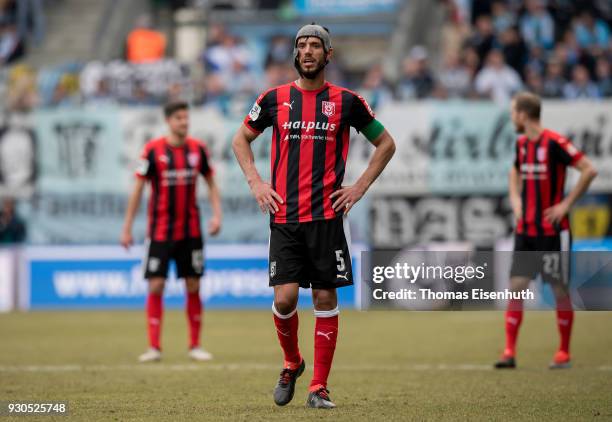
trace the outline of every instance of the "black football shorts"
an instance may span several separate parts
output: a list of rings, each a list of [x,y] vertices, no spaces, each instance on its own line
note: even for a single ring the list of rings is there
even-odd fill
[[[543,282],[550,283],[560,283],[567,284],[569,277],[569,256],[571,249],[571,238],[569,230],[565,230],[554,236],[528,236],[520,234],[515,234],[514,247],[514,252],[510,277],[515,276],[526,277],[530,279],[535,279],[540,274]]]
[[[345,217],[341,216],[333,219],[301,223],[270,223],[269,268],[269,286],[298,282],[302,288],[325,289],[331,289],[346,286],[353,284],[351,257],[349,250],[350,238],[348,223]]]
[[[203,239],[200,236],[199,238],[190,238],[177,241],[147,241],[146,252],[144,263],[144,278],[149,279],[155,277],[162,277],[166,279],[170,260],[174,260],[176,264],[178,278],[193,277],[201,277],[204,272]]]

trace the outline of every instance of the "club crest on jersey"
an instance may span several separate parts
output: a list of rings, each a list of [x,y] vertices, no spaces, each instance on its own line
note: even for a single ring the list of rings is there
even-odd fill
[[[189,153],[187,157],[188,162],[191,167],[196,167],[198,166],[199,158],[199,154],[195,153]]]
[[[333,102],[326,101],[322,101],[322,113],[328,117],[334,116],[335,112],[335,103]]]
[[[539,147],[537,150],[537,157],[538,161],[542,162],[546,160],[546,149],[542,147]]]

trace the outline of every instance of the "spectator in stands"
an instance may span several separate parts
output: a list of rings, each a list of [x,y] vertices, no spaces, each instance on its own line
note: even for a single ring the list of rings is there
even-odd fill
[[[546,73],[543,86],[543,96],[547,98],[559,98],[563,97],[564,93],[563,91],[566,84],[567,84],[567,80],[564,76],[564,72],[562,64],[557,58],[553,57],[547,65]]]
[[[165,56],[166,43],[166,39],[163,33],[154,29],[152,25],[151,18],[147,15],[143,15],[138,18],[135,28],[129,33],[126,42],[127,60],[132,63],[144,63],[160,60]]]
[[[51,106],[73,106],[78,105],[80,100],[79,95],[80,93],[78,85],[78,76],[76,75],[67,73],[61,76],[59,81],[55,86],[51,100]]]
[[[17,6],[15,0],[0,0],[0,22],[15,22],[17,13],[16,10]]]
[[[402,64],[402,73],[398,85],[397,94],[400,100],[421,99],[427,97],[432,93],[434,86],[434,79],[427,63],[427,50],[421,46],[416,46],[411,49],[408,57],[405,58]]]
[[[15,212],[15,201],[11,198],[5,198],[2,203],[2,207],[0,210],[0,244],[10,244],[21,243],[25,240],[26,230],[24,222]]]
[[[0,22],[0,67],[14,62],[19,59],[24,55],[25,49],[23,41],[20,37],[16,26],[12,23],[8,21]]]
[[[254,64],[252,53],[241,39],[230,34],[222,33],[219,44],[205,50],[204,59],[205,65],[211,76],[209,78],[212,85],[208,92],[215,92],[225,97],[232,94],[251,94],[255,93],[256,79],[252,69]]]
[[[36,75],[34,71],[25,65],[17,65],[12,67],[9,73],[7,102],[8,110],[16,112],[27,112],[37,105],[39,101],[36,83]]]
[[[458,55],[449,53],[445,59],[441,70],[438,77],[438,92],[440,97],[445,98],[465,97],[469,94],[472,79],[472,75],[469,68],[461,61]]]
[[[97,86],[95,90],[87,100],[88,105],[93,105],[97,107],[110,106],[117,105],[118,103],[117,99],[113,95],[111,91],[108,79],[105,77],[101,77],[97,82]]]
[[[532,47],[537,46],[547,49],[553,48],[554,40],[554,22],[550,14],[547,10],[545,0],[526,0],[526,12],[520,20],[521,33],[527,44]]]
[[[611,67],[610,63],[607,58],[602,57],[597,60],[596,69],[597,83],[600,93],[603,97],[612,97],[612,76],[610,67]]]
[[[287,63],[290,58],[292,57],[293,45],[290,38],[282,36],[277,36],[272,38],[264,64],[265,68],[273,64],[280,65]]]
[[[252,64],[252,56],[249,50],[238,38],[228,34],[222,33],[219,44],[215,45],[206,49],[204,56],[204,61],[208,71],[213,73],[226,74],[234,72],[237,66],[241,68],[248,67]]]
[[[542,47],[536,46],[531,49],[526,65],[526,66],[534,70],[540,74],[540,75],[544,74],[547,62],[546,61],[546,52]],[[523,71],[518,73],[524,73]]]
[[[467,39],[467,44],[472,47],[475,48],[478,54],[481,64],[487,56],[489,52],[494,46],[496,41],[495,37],[493,24],[489,15],[482,15],[477,18],[473,35]]]
[[[461,53],[465,39],[469,36],[471,29],[469,25],[469,12],[463,8],[468,6],[469,0],[443,0],[446,11],[446,18],[441,30],[442,56],[447,57],[450,55],[457,55]]]
[[[568,48],[564,43],[560,43],[555,46],[552,56],[559,63],[562,68],[562,74],[564,78],[569,79],[571,78],[573,66],[578,63],[578,59],[577,52],[572,49]]]
[[[575,19],[574,28],[578,45],[584,49],[603,49],[607,48],[610,40],[610,30],[606,22],[600,19],[596,19],[592,12],[588,9],[583,11],[577,19]]]
[[[366,74],[361,85],[357,90],[366,100],[374,110],[375,110],[392,100],[393,96],[391,89],[385,81],[382,66],[378,64],[371,67]]]
[[[500,34],[500,43],[506,63],[514,69],[517,73],[522,74],[524,67],[528,60],[529,55],[529,51],[518,30],[516,27],[508,27]]]
[[[505,63],[503,55],[500,50],[494,49],[488,54],[486,66],[477,74],[475,81],[475,88],[480,96],[491,99],[500,104],[508,104],[512,95],[520,90],[522,86],[521,80],[519,74],[513,69]]]
[[[468,71],[470,75],[470,80],[473,81],[481,67],[481,62],[479,58],[478,54],[475,48],[469,46],[464,49],[463,54],[463,60]]]
[[[587,68],[583,65],[576,65],[573,71],[572,81],[565,86],[564,91],[564,97],[567,99],[595,99],[600,98],[600,93],[597,86],[590,78]]]
[[[543,80],[539,72],[535,69],[529,66],[526,70],[525,81],[526,89],[530,92],[536,94],[540,97],[543,93]]]
[[[492,3],[491,9],[493,21],[493,25],[496,33],[500,34],[513,27],[516,25],[516,15],[509,10],[508,6],[505,1],[501,0],[494,0]]]
[[[45,18],[42,0],[17,0],[17,10],[18,28],[19,34],[22,39],[26,39],[31,30],[36,44],[40,44],[44,38],[45,24]]]
[[[133,82],[131,96],[126,99],[125,103],[133,106],[156,105],[160,102],[155,99],[155,98],[146,88],[145,84],[143,80],[138,79]]]

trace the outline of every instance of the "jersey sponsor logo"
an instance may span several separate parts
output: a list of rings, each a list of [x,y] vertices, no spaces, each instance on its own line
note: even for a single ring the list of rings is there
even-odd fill
[[[169,157],[165,155],[160,155],[158,158],[159,161],[163,163],[166,163],[166,165],[169,161]]]
[[[521,172],[526,173],[544,173],[548,170],[546,164],[542,163],[534,164],[536,163],[522,163],[520,169],[521,167]]]
[[[187,157],[187,160],[190,166],[193,167],[197,167],[199,163],[199,154],[195,153],[189,153]]]
[[[203,250],[199,249],[197,250],[193,250],[192,253],[192,268],[193,268],[195,272],[200,273],[203,271],[204,258],[203,254]]]
[[[284,130],[297,129],[302,129],[307,132],[313,130],[329,130],[334,131],[336,128],[336,124],[334,123],[331,124],[327,122],[320,122],[308,121],[310,122],[302,121],[288,121],[283,123],[282,127]]]
[[[255,102],[252,108],[249,113],[249,117],[252,121],[256,121],[258,118],[261,112],[261,107],[256,103]]]
[[[322,113],[328,117],[334,116],[335,112],[335,103],[328,101],[322,101]]]
[[[162,186],[171,186],[184,185],[191,184],[195,182],[194,178],[197,176],[197,170],[190,168],[186,168],[184,169],[179,169],[163,170],[161,174],[162,178],[161,182]]]
[[[285,102],[283,102],[283,106],[290,107],[288,108],[292,110],[292,108],[294,101],[291,101],[291,103]]]
[[[149,167],[149,160],[144,158],[140,160],[136,169],[137,174],[143,176],[147,175]]]
[[[283,139],[283,141],[295,140],[296,141],[323,141],[334,142],[335,138],[332,136],[308,134],[287,134]]]
[[[271,261],[270,264],[270,277],[274,277],[276,274],[276,261]]]

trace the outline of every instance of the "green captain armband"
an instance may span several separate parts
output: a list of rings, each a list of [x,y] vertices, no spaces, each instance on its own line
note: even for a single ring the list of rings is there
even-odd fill
[[[361,130],[364,136],[371,142],[378,138],[385,130],[384,126],[376,119],[373,119],[368,125]]]

